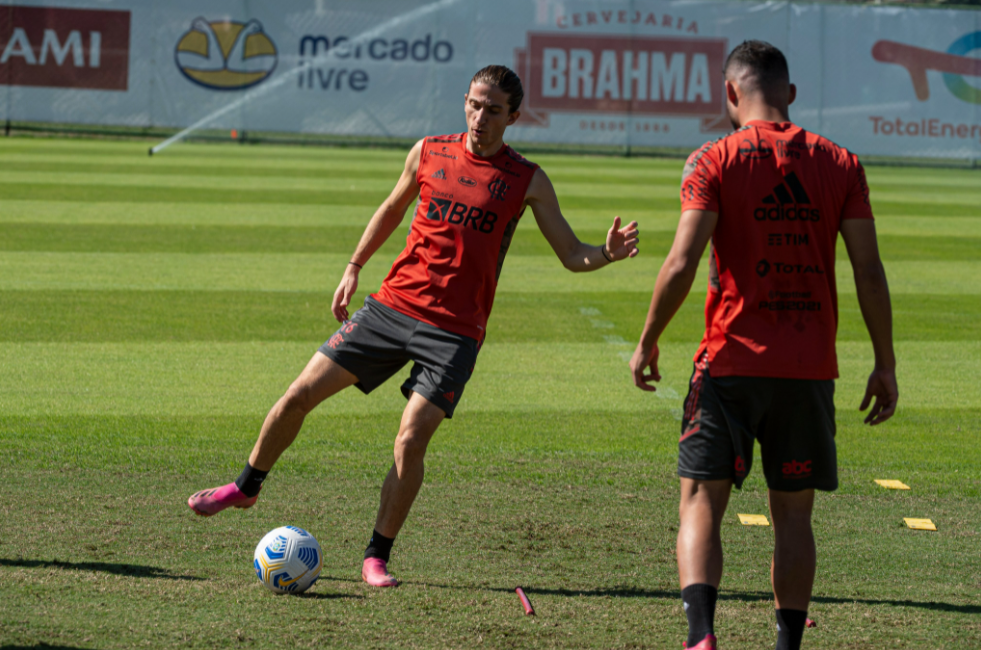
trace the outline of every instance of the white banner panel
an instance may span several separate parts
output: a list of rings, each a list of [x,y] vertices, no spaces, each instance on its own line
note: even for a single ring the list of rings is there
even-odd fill
[[[693,148],[728,131],[720,68],[732,47],[746,39],[765,39],[785,51],[799,93],[791,114],[794,121],[860,154],[981,159],[981,12],[765,2],[649,2],[602,0],[499,0],[495,2],[384,0],[235,0],[150,2],[146,0],[63,0],[55,7],[42,0],[0,1],[0,119],[110,125],[185,127],[204,119],[203,127],[322,134],[412,137],[464,130],[462,99],[471,75],[483,65],[500,62],[517,70],[527,93],[519,122],[508,131],[512,141]]]

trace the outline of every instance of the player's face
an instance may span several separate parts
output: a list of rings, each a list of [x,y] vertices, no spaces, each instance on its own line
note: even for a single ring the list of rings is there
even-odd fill
[[[502,141],[506,127],[514,123],[518,116],[518,112],[509,113],[508,102],[508,95],[497,86],[480,83],[471,84],[468,94],[465,97],[465,111],[468,128],[468,134],[472,147],[477,151],[493,147]]]

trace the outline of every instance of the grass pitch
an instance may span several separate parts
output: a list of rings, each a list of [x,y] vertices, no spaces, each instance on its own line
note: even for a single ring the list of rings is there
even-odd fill
[[[445,423],[429,449],[426,483],[393,554],[392,570],[405,582],[398,590],[374,591],[360,584],[359,569],[403,403],[396,379],[367,398],[351,390],[323,404],[271,475],[257,507],[202,520],[184,505],[190,492],[234,479],[244,462],[266,411],[336,326],[329,314],[330,297],[365,223],[400,175],[403,151],[181,145],[149,160],[141,143],[0,139],[0,509],[5,533],[0,539],[0,647],[351,647],[678,648],[685,633],[673,552],[677,524],[676,447],[680,409],[702,325],[705,273],[662,341],[662,390],[651,396],[631,387],[626,361],[643,322],[655,275],[671,241],[678,210],[679,161],[532,155],[553,178],[565,213],[583,240],[600,243],[614,213],[641,222],[642,256],[589,276],[564,271],[527,214],[509,253],[478,368],[455,418]],[[805,647],[963,648],[981,646],[981,392],[981,175],[972,171],[869,168],[881,247],[893,292],[901,400],[894,420],[875,429],[863,428],[856,409],[872,359],[843,248],[837,269],[841,299],[837,400],[841,489],[818,497],[815,516],[819,566]],[[716,626],[725,649],[770,647],[775,636],[768,572],[773,529],[741,527],[736,512],[765,513],[765,488],[758,468],[735,495],[723,529],[727,559]],[[263,589],[251,571],[252,550],[265,531],[287,523],[314,532],[326,555],[321,581],[304,597],[277,597]],[[360,295],[376,289],[402,244],[407,222],[364,269]],[[907,531],[902,517],[932,518],[938,533]],[[914,488],[903,493],[879,489],[873,478],[898,478]],[[539,613],[526,619],[513,589],[521,585]]]

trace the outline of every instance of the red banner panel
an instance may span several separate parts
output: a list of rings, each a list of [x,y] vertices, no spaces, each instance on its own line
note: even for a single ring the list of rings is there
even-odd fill
[[[723,116],[725,104],[722,69],[726,53],[726,40],[719,38],[612,36],[529,33],[527,49],[517,51],[517,66],[523,79],[527,79],[525,109],[538,116],[539,112],[562,111],[700,117]]]
[[[87,10],[41,7],[9,6],[0,8],[0,81],[1,85],[123,90],[127,90],[130,41],[130,11]]]

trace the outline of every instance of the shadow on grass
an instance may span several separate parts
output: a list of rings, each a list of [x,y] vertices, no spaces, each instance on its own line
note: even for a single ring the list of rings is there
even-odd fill
[[[527,595],[548,595],[574,597],[608,597],[631,598],[680,599],[680,591],[672,590],[644,589],[629,587],[616,587],[600,589],[587,589],[583,590],[538,588],[531,586],[521,585]],[[969,614],[981,614],[981,605],[961,605],[932,601],[924,601],[856,598],[847,598],[824,596],[812,596],[812,602],[827,604],[846,604],[887,605],[901,607],[913,607],[941,611]],[[719,600],[730,600],[746,602],[769,602],[773,600],[772,594],[768,592],[723,592],[718,595]],[[450,589],[471,589],[498,592],[514,592],[513,588],[485,587],[467,587],[420,582],[413,583],[430,587]]]
[[[845,598],[825,596],[813,596],[811,602],[826,604],[847,604],[888,605],[902,607],[910,607],[969,614],[981,614],[981,605],[960,605],[931,601],[925,602],[908,600]],[[522,587],[527,594],[540,594],[574,596],[642,597],[653,598],[680,599],[680,591],[634,589],[629,587],[589,590],[540,589],[532,587]],[[772,594],[767,592],[723,592],[718,595],[719,600],[732,600],[746,602],[769,602],[773,600]],[[494,589],[498,591],[510,591],[506,589]]]
[[[162,568],[149,566],[96,562],[70,562],[35,560],[13,559],[0,558],[0,566],[28,568],[57,568],[69,570],[97,571],[133,577],[191,581],[204,581],[204,578],[193,576],[175,575]]]
[[[46,649],[44,648],[55,650],[85,650],[87,649],[75,646],[50,645],[43,643],[35,645],[4,645],[0,646],[0,650],[31,650]]]
[[[353,599],[364,599],[364,595],[356,594],[324,593],[315,591],[309,592],[310,591],[297,594],[283,594],[296,598],[318,600]],[[325,575],[321,575],[318,579],[318,583],[322,588],[325,582],[329,581],[350,582],[357,582],[352,579],[334,577]]]

